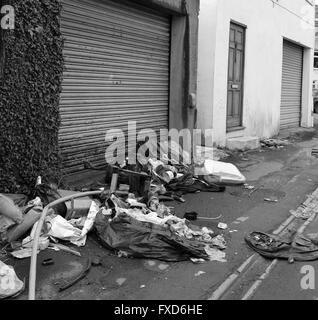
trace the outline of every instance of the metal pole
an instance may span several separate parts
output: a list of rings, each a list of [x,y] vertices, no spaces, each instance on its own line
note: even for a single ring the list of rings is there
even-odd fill
[[[36,280],[37,253],[39,244],[39,240],[41,232],[48,210],[58,204],[69,201],[73,199],[96,195],[99,195],[103,192],[99,190],[100,191],[92,191],[76,194],[69,196],[61,198],[47,205],[44,209],[39,220],[35,233],[32,249],[29,278],[29,300],[35,300]]]

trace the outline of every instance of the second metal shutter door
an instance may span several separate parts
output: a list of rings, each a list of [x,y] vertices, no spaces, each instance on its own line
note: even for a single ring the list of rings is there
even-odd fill
[[[281,110],[280,113],[280,128],[282,129],[295,128],[300,126],[301,116],[302,92],[302,85],[303,63],[303,49],[302,47],[292,43],[285,40],[283,46],[283,59],[282,82]]]
[[[89,161],[96,165],[105,164],[104,154],[106,149],[105,136],[107,130],[117,128],[127,130],[127,121],[132,120],[137,121],[137,129],[151,128],[157,130],[168,127],[169,76],[170,60],[170,18],[156,13],[146,9],[108,0],[99,1],[91,0],[62,0],[63,8],[61,21],[62,31],[65,41],[64,54],[66,69],[64,73],[63,88],[60,105],[62,124],[60,131],[60,144],[65,172],[74,172],[83,169],[83,161]]]

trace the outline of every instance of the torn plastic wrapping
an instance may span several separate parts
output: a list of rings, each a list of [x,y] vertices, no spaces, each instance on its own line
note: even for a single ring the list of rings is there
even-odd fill
[[[206,250],[207,242],[197,239],[193,236],[187,237],[176,230],[169,225],[169,221],[166,217],[166,223],[158,224],[138,220],[124,212],[119,212],[113,220],[100,212],[96,216],[95,225],[96,232],[102,244],[109,249],[119,252],[125,252],[129,257],[155,259],[172,262],[189,260],[191,258],[200,258],[205,260],[209,260],[209,255]],[[212,241],[209,243],[212,245]]]
[[[24,282],[21,281],[17,276],[12,266],[9,266],[0,261],[0,300],[3,299],[15,296],[20,293],[24,290]]]
[[[82,230],[74,226],[73,226],[71,222],[58,215],[47,216],[46,221],[49,230],[47,235],[51,237],[66,241],[69,241],[74,244],[80,247],[85,245],[88,233],[93,227],[96,216],[99,209],[100,204],[96,200],[92,202],[88,214],[84,221],[82,220],[83,226]],[[74,223],[76,220],[71,221]]]
[[[240,185],[245,183],[246,179],[241,173],[236,166],[230,163],[221,162],[207,159],[209,160],[205,160],[203,168],[196,168],[200,173],[197,175],[203,176],[205,181],[210,184],[211,183],[219,183],[231,185]]]

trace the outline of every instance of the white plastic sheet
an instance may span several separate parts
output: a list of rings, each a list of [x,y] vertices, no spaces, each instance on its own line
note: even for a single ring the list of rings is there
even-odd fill
[[[246,182],[246,178],[245,178],[234,164],[211,160],[205,160],[204,164],[204,168],[199,168],[199,175],[204,176],[204,180],[209,183],[210,182],[216,182],[216,180],[221,183],[228,184],[243,184]]]
[[[12,266],[9,266],[0,261],[0,299],[8,298],[13,296],[17,294],[22,291],[24,287],[24,283],[18,278]]]

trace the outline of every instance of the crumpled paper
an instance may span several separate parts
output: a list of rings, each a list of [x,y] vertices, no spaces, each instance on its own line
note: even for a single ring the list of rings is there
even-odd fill
[[[208,245],[206,246],[205,247],[205,251],[207,254],[209,258],[209,261],[228,262],[227,261],[225,258],[226,256],[225,252],[222,251],[218,249],[213,248]]]
[[[89,211],[84,223],[82,230],[74,226],[68,221],[62,217],[58,215],[54,217],[47,217],[46,222],[49,226],[48,236],[62,240],[69,241],[79,247],[86,245],[87,234],[93,227],[96,216],[99,211],[99,206],[100,204],[96,201],[92,201]]]
[[[38,222],[36,222],[33,227],[29,236],[22,240],[22,242],[21,249],[16,250],[12,252],[11,253],[12,256],[19,259],[22,259],[26,258],[31,257],[32,253],[32,249],[34,240],[35,233],[37,228]],[[48,248],[50,243],[49,238],[46,236],[41,235],[39,239],[38,245],[38,249],[37,253]]]

